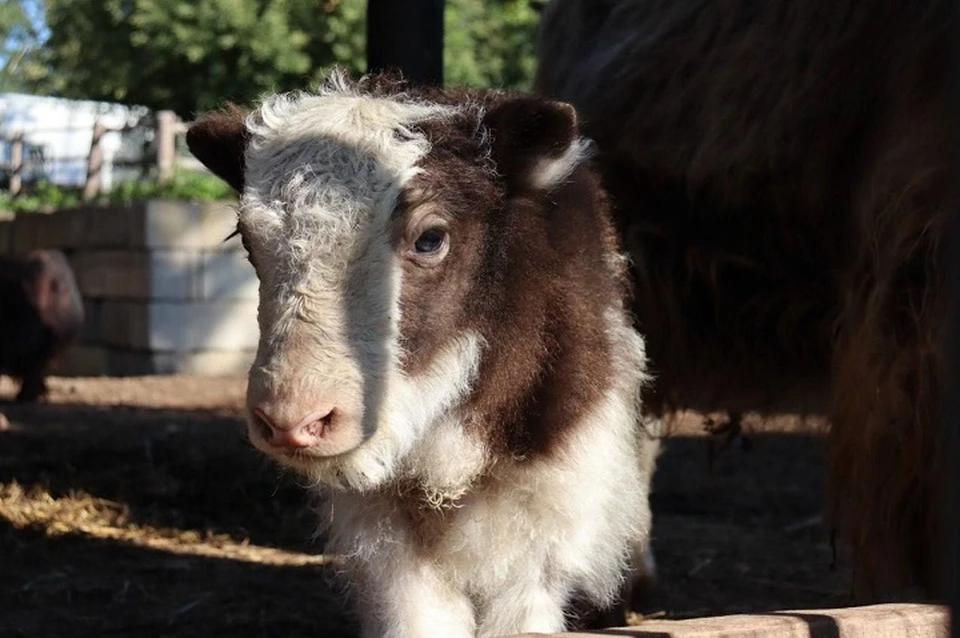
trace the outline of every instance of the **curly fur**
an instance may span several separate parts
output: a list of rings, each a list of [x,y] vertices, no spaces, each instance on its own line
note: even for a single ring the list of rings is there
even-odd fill
[[[194,155],[242,192],[238,227],[260,281],[260,347],[249,377],[250,438],[258,448],[310,479],[329,497],[325,521],[330,550],[346,556],[366,637],[480,636],[564,630],[569,606],[579,595],[602,607],[613,603],[631,567],[644,576],[651,522],[648,494],[658,441],[640,425],[640,388],[646,381],[644,344],[627,313],[624,263],[598,179],[585,160],[588,150],[569,105],[499,92],[459,93],[409,89],[388,77],[372,76],[354,82],[336,72],[317,92],[270,96],[245,118],[234,111],[208,116],[193,125],[187,138]],[[338,443],[334,454],[277,448],[258,411],[277,423],[296,424],[320,404],[336,407],[336,415],[323,436]],[[425,219],[446,229],[449,251],[436,263],[410,256]]]

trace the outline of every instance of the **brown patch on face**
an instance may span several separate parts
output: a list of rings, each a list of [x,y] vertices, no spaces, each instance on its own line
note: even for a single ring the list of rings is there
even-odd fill
[[[494,263],[509,276],[500,287],[477,291],[477,314],[486,324],[482,330],[490,344],[483,361],[473,406],[495,424],[502,442],[511,453],[522,455],[547,452],[566,430],[577,425],[587,410],[594,406],[611,381],[610,344],[603,312],[620,304],[624,293],[619,276],[612,271],[607,259],[616,246],[594,176],[580,168],[571,183],[549,196],[540,192],[507,200],[500,227],[494,229],[495,241],[503,243]]]
[[[419,124],[433,148],[420,164],[425,171],[408,185],[392,221],[392,237],[403,264],[400,333],[405,353],[404,370],[414,376],[425,370],[452,338],[469,331],[479,334],[485,342],[477,385],[468,407],[481,434],[499,453],[523,456],[549,452],[596,402],[610,385],[611,348],[604,313],[622,305],[626,290],[623,270],[610,259],[618,245],[598,178],[586,167],[577,168],[564,183],[546,192],[530,181],[539,161],[559,158],[576,139],[577,121],[572,107],[558,102],[498,92],[445,92],[430,88],[410,90],[394,76],[373,76],[357,82],[355,90],[373,96],[411,98],[457,106],[461,114]],[[243,154],[247,136],[239,109],[207,116],[191,127],[187,144],[203,163],[238,190],[243,188]],[[409,255],[424,216],[435,219],[445,232],[446,251],[442,258],[428,259]]]
[[[610,348],[604,313],[610,307],[621,307],[626,293],[624,273],[611,263],[610,255],[619,249],[599,182],[587,168],[579,167],[566,184],[548,192],[532,189],[520,175],[544,156],[544,148],[509,146],[510,163],[492,164],[504,151],[490,148],[496,139],[509,139],[510,125],[528,126],[521,112],[536,113],[525,100],[522,110],[505,109],[488,137],[480,135],[474,117],[426,123],[421,127],[432,143],[432,151],[423,161],[424,172],[414,180],[400,206],[405,211],[395,219],[394,237],[402,237],[419,207],[430,207],[447,222],[450,250],[441,263],[427,268],[406,260],[401,298],[401,335],[407,354],[404,367],[412,376],[424,369],[454,336],[468,330],[480,334],[486,342],[476,388],[469,405],[485,438],[500,452],[521,457],[549,452],[569,429],[576,426],[610,384]],[[515,120],[504,119],[508,112],[518,114]]]

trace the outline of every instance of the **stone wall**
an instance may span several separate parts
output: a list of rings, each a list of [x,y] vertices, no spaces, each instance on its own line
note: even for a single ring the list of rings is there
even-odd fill
[[[59,248],[66,253],[74,269],[85,303],[86,329],[82,342],[66,353],[54,373],[65,375],[103,375],[116,376],[183,373],[207,375],[243,374],[250,365],[259,335],[256,319],[257,280],[237,239],[222,243],[235,225],[235,211],[230,203],[199,204],[157,200],[130,205],[83,207],[46,214],[26,214],[0,221],[0,251],[21,254],[35,248]]]

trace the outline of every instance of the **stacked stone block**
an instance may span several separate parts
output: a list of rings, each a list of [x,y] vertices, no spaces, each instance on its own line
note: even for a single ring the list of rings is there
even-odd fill
[[[235,226],[235,210],[230,203],[191,203],[155,200],[130,205],[83,207],[46,214],[25,214],[0,221],[0,252],[24,253],[34,248],[57,248],[64,251],[73,266],[85,304],[87,327],[82,342],[70,350],[59,364],[56,374],[117,376],[179,373],[213,375],[245,373],[252,360],[259,334],[256,319],[257,279],[237,239],[224,242]]]

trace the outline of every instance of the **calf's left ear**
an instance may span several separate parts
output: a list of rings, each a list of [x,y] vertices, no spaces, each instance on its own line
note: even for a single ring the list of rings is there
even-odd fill
[[[245,113],[237,106],[231,105],[223,110],[202,116],[191,125],[186,134],[186,143],[192,154],[213,173],[222,179],[238,192],[243,191],[245,162],[244,158],[248,136],[245,124]]]
[[[490,108],[484,117],[483,123],[491,135],[492,158],[496,164],[497,170],[511,186],[546,190],[563,182],[590,153],[590,142],[579,137],[576,111],[570,104],[529,96],[510,98]]]

